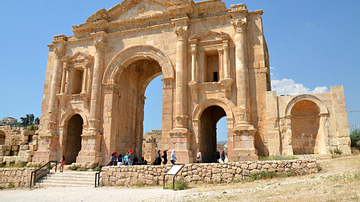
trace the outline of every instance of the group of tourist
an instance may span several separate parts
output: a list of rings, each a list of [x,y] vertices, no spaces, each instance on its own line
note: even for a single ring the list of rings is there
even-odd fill
[[[147,161],[146,161],[143,156],[141,160],[139,163],[137,156],[134,156],[133,153],[132,149],[129,149],[129,150],[123,157],[121,153],[117,156],[117,152],[115,150],[112,154],[108,166],[113,166],[118,165],[116,166],[126,165],[124,166],[133,165],[147,165]],[[157,150],[156,155],[155,162],[154,160],[153,165],[156,165],[167,164],[168,161],[167,152],[168,151],[164,150],[162,156],[161,154],[161,150]],[[217,161],[220,162],[220,158],[224,163],[225,161],[225,154],[224,149],[221,153],[217,150],[216,155]],[[177,159],[175,155],[175,150],[172,150],[170,158],[170,162],[174,165]],[[198,163],[202,163],[202,155],[200,149],[197,150],[197,155],[196,162]]]
[[[156,153],[156,157],[154,162],[153,165],[161,165],[162,162],[164,165],[167,164],[168,160],[167,155],[167,151],[165,150],[163,151],[163,155],[161,155],[161,150],[158,150]],[[172,152],[170,157],[170,161],[172,164],[176,164],[175,163],[177,159],[175,155],[175,150],[172,150]]]
[[[134,156],[133,153],[132,149],[128,149],[130,150],[124,154],[126,155],[122,156],[121,152],[117,157],[117,151],[114,151],[111,156],[110,161],[108,165],[109,166],[119,166],[123,165],[127,166],[136,165],[147,165],[147,161],[142,157],[141,161],[138,160],[137,156]]]

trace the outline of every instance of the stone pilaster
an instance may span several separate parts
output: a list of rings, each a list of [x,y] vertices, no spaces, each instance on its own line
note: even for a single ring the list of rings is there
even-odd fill
[[[187,25],[185,26],[180,26],[175,28],[175,32],[177,35],[177,39],[176,62],[176,75],[175,88],[176,86],[175,95],[176,99],[175,100],[175,129],[187,129],[187,122],[188,118],[187,113],[187,60],[187,47],[188,29]]]
[[[191,80],[189,84],[187,85],[189,85],[192,99],[196,101],[197,99],[198,101],[198,92],[199,84],[197,80],[197,75],[196,73],[197,69],[196,65],[197,57],[197,43],[196,45],[197,40],[194,40],[192,44],[191,45],[192,64],[191,69]],[[190,43],[192,42],[191,40]]]
[[[226,98],[227,96],[228,98],[232,96],[232,90],[231,92],[233,81],[234,80],[230,77],[229,60],[229,48],[228,41],[229,40],[225,39],[223,41],[223,63],[224,79],[221,80],[221,82],[224,86],[226,94]]]
[[[94,45],[96,49],[94,57],[93,77],[91,89],[90,106],[90,112],[89,127],[87,131],[82,135],[82,147],[80,151],[76,161],[79,163],[87,163],[85,162],[97,163],[101,162],[102,155],[100,150],[101,146],[101,132],[100,128],[101,110],[101,90],[102,86],[101,81],[103,71],[104,61],[104,55],[107,43],[106,41],[107,33],[103,31],[101,31],[92,34],[94,41]],[[83,85],[83,92],[85,92],[85,85]],[[84,76],[86,79],[86,73],[84,70]]]
[[[238,111],[237,116],[237,125],[234,129],[233,140],[232,144],[233,148],[232,154],[230,157],[230,161],[249,160],[254,160],[258,159],[257,152],[255,148],[255,136],[256,130],[250,123],[249,117],[250,107],[249,103],[250,99],[249,92],[249,77],[248,79],[249,74],[247,64],[247,42],[246,38],[247,26],[247,17],[248,11],[245,4],[240,4],[231,6],[230,13],[233,17],[232,24],[234,28],[235,34],[234,32],[235,53],[236,75],[237,99],[237,105]]]

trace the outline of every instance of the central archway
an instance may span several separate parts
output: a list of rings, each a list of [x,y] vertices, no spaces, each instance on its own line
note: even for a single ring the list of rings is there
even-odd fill
[[[109,119],[109,122],[104,122],[104,127],[110,130],[105,132],[105,144],[109,155],[113,150],[123,154],[131,148],[135,155],[140,159],[142,155],[143,127],[144,114],[145,90],[150,82],[159,75],[163,75],[163,107],[159,106],[155,106],[162,110],[162,132],[172,130],[172,109],[174,70],[169,58],[160,50],[152,46],[134,46],[123,50],[114,57],[109,64],[104,72],[103,83],[106,87],[104,102],[109,104],[108,108],[112,114],[105,114],[104,119]]]

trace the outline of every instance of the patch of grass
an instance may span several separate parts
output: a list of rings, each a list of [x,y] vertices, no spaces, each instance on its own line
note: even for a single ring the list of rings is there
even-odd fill
[[[351,148],[352,154],[355,155],[359,155],[360,154],[360,150],[356,148]]]
[[[134,182],[131,184],[131,186],[142,187],[144,186],[144,184],[138,181]]]
[[[175,189],[173,190],[183,190],[189,188],[189,186],[188,182],[187,182],[182,178],[180,179],[175,181]],[[168,181],[170,182],[166,183],[165,188],[166,189],[173,189],[173,183],[172,181]]]
[[[15,187],[13,183],[14,182],[9,182],[7,188],[10,189]]]
[[[77,170],[79,171],[88,171],[88,168],[81,168],[79,169]]]
[[[282,155],[278,155],[274,156],[261,156],[259,157],[259,161],[267,161],[282,160],[294,160],[298,159],[298,157],[293,155],[292,156]]]
[[[100,171],[101,169],[101,167],[99,165],[97,166],[92,170],[95,171]]]
[[[337,154],[341,155],[343,153],[341,149],[337,148],[334,148],[332,151],[330,148],[330,153],[333,154]]]
[[[70,170],[77,170],[77,169],[76,165],[74,165],[70,167]]]

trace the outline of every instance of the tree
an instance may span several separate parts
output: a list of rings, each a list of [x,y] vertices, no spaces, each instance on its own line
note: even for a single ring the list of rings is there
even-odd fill
[[[35,120],[35,124],[38,125],[39,125],[40,120],[38,116]]]
[[[352,131],[350,135],[351,143],[351,147],[354,147],[360,149],[360,129],[356,129]]]

